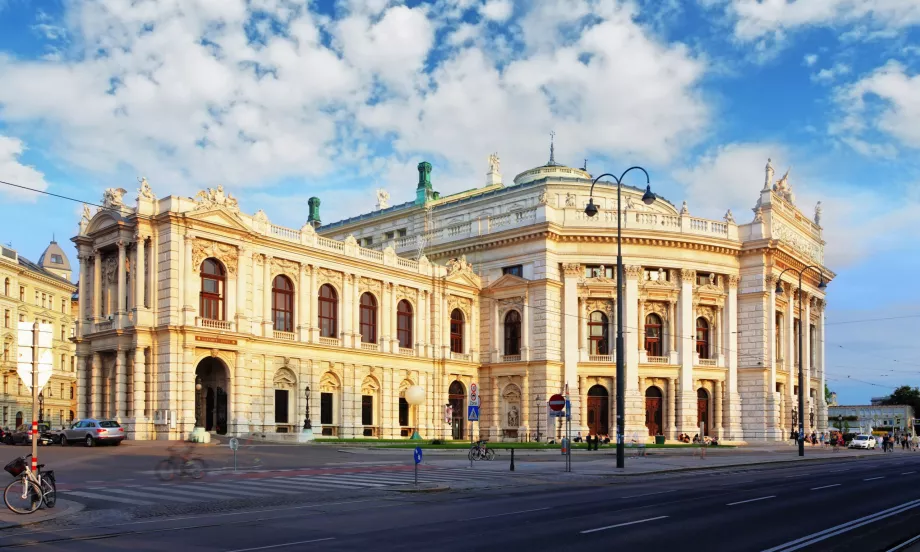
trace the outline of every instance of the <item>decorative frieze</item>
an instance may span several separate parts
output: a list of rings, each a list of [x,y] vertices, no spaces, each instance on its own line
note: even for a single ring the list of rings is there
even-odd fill
[[[224,265],[231,276],[235,276],[237,267],[239,252],[237,246],[198,238],[193,239],[193,265],[197,267],[207,258],[213,257],[217,259]]]
[[[498,311],[500,319],[503,319],[506,313],[510,310],[516,310],[520,313],[523,313],[524,298],[519,296],[519,297],[506,298],[498,300]]]
[[[382,291],[383,285],[381,281],[365,277],[359,277],[359,292],[363,294],[365,292],[369,291],[375,294],[378,298],[382,295]]]
[[[299,263],[285,259],[273,258],[272,261],[272,273],[275,274],[282,273],[290,277],[293,277],[297,275],[299,271]]]
[[[563,272],[566,277],[578,277],[583,275],[584,271],[583,266],[577,263],[567,263],[563,265]]]

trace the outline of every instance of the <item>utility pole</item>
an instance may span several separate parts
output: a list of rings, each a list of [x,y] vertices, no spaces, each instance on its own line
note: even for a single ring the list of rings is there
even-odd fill
[[[40,336],[39,323],[36,319],[33,325],[32,330],[32,382],[31,386],[32,396],[32,455],[31,468],[33,472],[37,472],[38,456],[38,420],[37,413],[38,409],[39,381],[39,340]]]

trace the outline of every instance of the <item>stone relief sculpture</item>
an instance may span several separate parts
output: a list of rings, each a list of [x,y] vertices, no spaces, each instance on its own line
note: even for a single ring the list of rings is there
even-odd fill
[[[467,262],[465,254],[458,258],[453,258],[448,261],[446,265],[447,271],[448,276],[458,272],[468,271],[472,271],[472,265]]]
[[[199,239],[195,239],[193,243],[193,265],[196,267],[200,266],[204,259],[210,257],[216,258],[224,264],[228,272],[231,276],[235,276],[237,265],[239,252],[237,246]]]
[[[122,188],[108,188],[104,190],[102,201],[104,208],[114,209],[118,209],[124,206],[123,201],[123,195],[128,192]]]
[[[576,205],[576,197],[574,193],[567,193],[565,203],[566,207],[575,207]]]
[[[759,205],[753,209],[755,216],[753,220],[753,222],[763,222],[763,214],[762,209]]]
[[[224,207],[234,212],[239,212],[238,200],[229,193],[225,194],[222,184],[215,189],[208,188],[205,190],[199,191],[194,198],[197,204],[196,210],[200,210],[209,209],[217,207]]]
[[[539,204],[543,205],[547,205],[555,207],[555,202],[552,196],[551,197],[545,189],[541,194],[538,199]]]
[[[138,201],[142,199],[150,201],[155,201],[156,197],[153,193],[148,181],[145,177],[141,177],[137,180],[140,182],[141,186],[138,190],[138,195],[137,199]]]
[[[380,210],[385,209],[389,207],[389,203],[390,195],[385,189],[376,189],[377,205],[377,209]]]
[[[520,418],[519,411],[517,405],[511,405],[509,408],[507,417],[508,421],[508,427],[518,427],[520,424]]]
[[[822,210],[822,202],[818,201],[815,207],[814,221],[817,225],[821,226]]]

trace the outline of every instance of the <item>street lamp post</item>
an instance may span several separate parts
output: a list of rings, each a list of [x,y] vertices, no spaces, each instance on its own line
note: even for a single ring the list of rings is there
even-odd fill
[[[196,390],[195,397],[195,428],[201,427],[201,401],[200,392],[202,388],[202,385],[199,377],[196,377],[195,390]]]
[[[38,398],[39,407],[38,416],[38,423],[43,423],[43,415],[44,407],[43,409],[44,400],[43,391],[39,393]]]
[[[542,399],[538,395],[534,400],[536,404],[537,418],[537,429],[535,441],[538,442],[540,441],[540,412],[541,408],[540,407]]]
[[[305,396],[304,394],[305,402],[305,419],[304,423],[303,430],[312,430],[311,419],[310,421],[309,410],[310,388],[308,385],[305,389]]]
[[[593,204],[593,190],[598,180],[606,176],[613,178],[617,184],[617,274],[616,278],[617,290],[616,304],[617,308],[616,365],[616,415],[617,433],[616,456],[617,468],[625,468],[625,450],[624,445],[625,423],[625,379],[623,327],[624,315],[623,285],[624,273],[622,258],[621,237],[621,227],[622,219],[621,202],[622,180],[628,172],[634,169],[640,170],[645,174],[647,181],[647,187],[642,199],[645,204],[650,205],[655,201],[656,197],[650,188],[650,180],[647,171],[641,167],[633,166],[624,171],[619,178],[609,173],[602,174],[593,180],[589,195],[589,202],[585,208],[585,214],[589,217],[594,217],[598,212],[597,206]]]
[[[775,292],[781,295],[783,291],[781,283],[782,276],[788,271],[798,272],[799,278],[799,299],[798,304],[799,324],[798,341],[799,339],[798,352],[799,369],[798,372],[799,390],[798,395],[798,411],[800,414],[798,418],[798,428],[799,430],[798,441],[799,456],[804,456],[804,427],[805,401],[804,392],[805,388],[803,348],[804,340],[803,330],[806,322],[802,317],[802,302],[803,298],[802,285],[803,274],[809,269],[813,269],[819,273],[820,277],[818,288],[821,291],[825,290],[827,286],[824,280],[823,270],[820,266],[808,265],[800,270],[796,270],[790,267],[783,270],[778,277]]]

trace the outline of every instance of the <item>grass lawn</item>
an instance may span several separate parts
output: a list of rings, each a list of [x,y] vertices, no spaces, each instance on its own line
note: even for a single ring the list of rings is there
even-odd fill
[[[377,448],[413,449],[418,446],[424,449],[466,449],[470,448],[470,443],[462,441],[448,441],[438,445],[431,444],[431,441],[405,441],[381,443]],[[506,449],[529,450],[559,450],[562,445],[528,442],[521,443],[513,442],[506,443],[487,443],[488,447],[498,450]],[[661,445],[649,444],[644,446],[648,449],[679,448],[691,448],[695,445],[681,444],[667,444]],[[573,443],[573,450],[588,448],[585,443]],[[598,449],[615,449],[615,444],[600,445]],[[735,448],[730,446],[720,446],[716,448]],[[635,445],[627,445],[627,448],[635,448]]]

